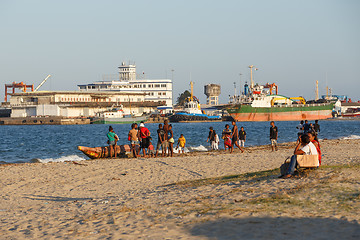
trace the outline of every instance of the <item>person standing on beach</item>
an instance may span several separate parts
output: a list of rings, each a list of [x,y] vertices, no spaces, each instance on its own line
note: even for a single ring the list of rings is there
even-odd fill
[[[219,148],[219,140],[220,142],[218,134],[215,133],[215,138],[213,149],[216,150],[220,149]],[[215,132],[215,130],[213,131]]]
[[[303,130],[303,126],[304,122],[302,119],[299,124],[296,128],[298,129],[298,139],[302,134],[303,136],[304,131]]]
[[[210,141],[211,150],[214,150],[214,145],[216,133],[215,132],[213,129],[213,127],[211,127],[210,126],[209,131],[210,129],[208,137],[206,141],[207,142],[209,142],[210,139]]]
[[[171,124],[169,125],[168,126],[167,136],[169,145],[168,150],[169,151],[167,156],[169,156],[173,157],[173,148],[174,140],[173,135],[172,126]]]
[[[230,151],[232,151],[231,136],[232,135],[231,128],[230,130],[228,123],[227,125],[226,123],[225,128],[222,133],[222,139],[224,139],[224,145],[225,151],[226,151],[228,147]]]
[[[162,156],[163,158],[166,151],[165,138],[165,132],[163,128],[162,124],[159,124],[159,127],[157,131],[158,136],[158,140],[157,144],[155,157],[159,156],[158,155],[158,153],[161,146],[162,152]]]
[[[140,123],[139,127],[138,136],[138,137],[141,141],[141,142],[140,146],[143,152],[143,157],[146,157],[146,149],[148,148],[149,144],[150,131],[145,127],[144,123]]]
[[[310,127],[309,122],[308,124],[308,120],[305,120],[305,122],[303,126],[303,133],[305,134],[309,131]]]
[[[117,155],[116,148],[116,144],[119,139],[117,135],[115,133],[112,127],[113,126],[109,126],[109,132],[107,133],[109,148],[109,155],[110,153],[109,157],[112,157],[114,153],[114,155],[115,159]]]
[[[316,134],[319,134],[320,132],[320,125],[318,124],[318,120],[315,120],[314,128],[314,132],[315,130]]]
[[[168,138],[168,130],[169,126],[167,118],[165,121],[164,119],[164,124],[163,129],[165,133],[164,143],[165,147],[164,153],[165,155],[167,154],[167,150],[169,145]]]
[[[139,142],[138,137],[138,132],[136,128],[137,126],[136,122],[135,124],[134,122],[131,126],[132,129],[130,130],[128,134],[128,138],[130,139],[131,148],[131,152],[132,152],[134,158],[136,158],[138,154],[136,150],[136,146]]]
[[[271,121],[270,124],[271,125],[270,130],[270,138],[272,149],[272,151],[276,150],[276,151],[278,150],[277,145],[278,133],[278,129],[275,125],[274,121]]]
[[[241,129],[239,131],[240,146],[244,147],[246,140],[246,132],[244,131],[244,127],[241,127]]]
[[[231,139],[232,143],[232,147],[230,152],[231,154],[234,148],[234,145],[240,149],[242,153],[243,152],[245,151],[239,146],[239,139],[238,128],[235,121],[232,121],[233,128],[232,131]]]
[[[186,145],[186,140],[183,134],[181,134],[178,140],[177,145],[178,153],[180,154],[181,151],[184,155],[185,143]]]

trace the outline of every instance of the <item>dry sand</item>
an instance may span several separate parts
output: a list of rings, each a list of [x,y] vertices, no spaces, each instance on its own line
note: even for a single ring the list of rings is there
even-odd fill
[[[321,142],[323,154],[323,166],[317,170],[305,172],[292,179],[278,179],[279,172],[278,168],[287,156],[291,156],[295,143],[283,144],[277,152],[270,152],[268,146],[247,148],[245,153],[236,152],[232,154],[215,152],[189,154],[170,158],[107,159],[76,162],[18,164],[0,165],[0,186],[1,190],[0,203],[0,239],[194,239],[360,239],[360,140],[325,140]]]

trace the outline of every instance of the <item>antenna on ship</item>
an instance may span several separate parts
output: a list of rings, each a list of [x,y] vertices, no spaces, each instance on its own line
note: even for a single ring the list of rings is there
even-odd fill
[[[241,83],[241,79],[242,73],[239,73],[240,84],[239,87],[239,95],[241,95],[241,90],[242,86]]]

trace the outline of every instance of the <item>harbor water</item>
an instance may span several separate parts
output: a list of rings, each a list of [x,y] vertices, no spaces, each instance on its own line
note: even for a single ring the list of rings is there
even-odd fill
[[[23,126],[0,126],[0,163],[50,162],[87,160],[88,158],[76,148],[78,145],[91,147],[102,146],[106,146],[107,139],[106,136],[109,125],[100,125],[45,125]],[[211,125],[220,137],[225,124],[229,124],[232,129],[231,122],[207,122],[205,123],[172,123],[173,127],[175,144],[181,133],[185,135],[186,141],[186,146],[188,151],[207,151],[209,148],[209,143],[205,142]],[[325,121],[320,121],[321,131],[319,137],[321,139],[360,139],[360,121],[327,120]],[[270,122],[237,122],[239,128],[243,126],[247,134],[247,140],[245,146],[256,146],[269,144],[269,134]],[[296,127],[300,122],[288,121],[290,122],[276,122],[279,132],[278,143],[295,141],[297,136],[297,131]],[[120,139],[118,144],[128,144],[127,135],[131,125],[127,124],[125,125],[112,125]],[[153,140],[153,144],[156,146],[157,137],[156,132],[158,125],[157,123],[145,124],[151,132]],[[223,150],[223,142],[220,138],[219,148]]]

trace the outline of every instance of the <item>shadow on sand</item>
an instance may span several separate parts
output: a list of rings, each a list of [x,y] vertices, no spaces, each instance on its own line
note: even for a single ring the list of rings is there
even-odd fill
[[[32,200],[51,201],[61,202],[72,201],[82,201],[93,200],[93,198],[78,198],[60,197],[53,196],[35,195],[31,195],[24,197],[24,198]]]
[[[344,219],[314,218],[296,218],[280,217],[274,218],[266,217],[264,218],[258,217],[252,218],[240,218],[236,219],[228,218],[222,218],[215,221],[211,221],[194,226],[190,229],[190,233],[195,236],[207,237],[210,239],[224,240],[233,239],[327,239],[360,239],[360,225],[356,221],[350,222]]]

